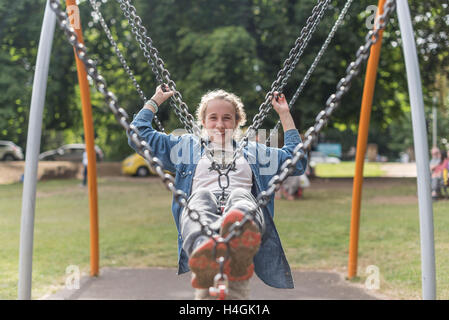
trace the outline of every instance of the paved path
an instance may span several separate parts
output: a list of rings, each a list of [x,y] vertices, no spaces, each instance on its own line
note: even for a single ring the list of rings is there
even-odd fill
[[[413,177],[417,177],[417,172],[416,163],[384,163],[386,164],[381,164],[381,169],[383,172],[382,177],[393,177],[402,178],[409,177],[409,178]]]
[[[175,269],[151,268],[140,269],[122,268],[102,268],[100,277],[83,277],[80,282],[80,289],[76,290],[64,289],[46,298],[49,299],[88,300],[102,299],[123,300],[193,300],[193,291],[190,285],[190,272],[177,277]],[[294,271],[293,276],[295,283],[295,289],[278,289],[267,286],[255,275],[250,282],[251,289],[250,300],[325,300],[329,299],[346,300],[371,300],[379,298],[369,294],[364,290],[342,279],[339,274],[330,272],[306,271]]]
[[[65,161],[40,161],[38,167],[38,180],[39,180],[45,177],[48,179],[56,177],[63,178],[82,178],[82,164]],[[0,161],[0,184],[8,184],[16,182],[19,182],[24,171],[25,161]],[[396,178],[405,177],[416,177],[416,163],[389,163],[381,163],[381,169],[383,172],[382,177],[392,177]],[[116,177],[126,178],[120,172],[121,162],[99,162],[97,165],[97,173],[99,177]],[[136,179],[132,177],[127,177],[131,179]]]

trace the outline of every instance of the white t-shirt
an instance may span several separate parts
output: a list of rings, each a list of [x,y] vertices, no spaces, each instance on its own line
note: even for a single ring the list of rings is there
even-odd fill
[[[198,188],[206,188],[213,192],[220,192],[223,190],[219,187],[218,180],[218,173],[216,170],[212,169],[211,162],[206,155],[207,150],[200,160],[198,164],[193,178],[192,191],[193,192]],[[229,171],[229,187],[225,190],[229,192],[236,188],[243,188],[251,192],[252,184],[252,173],[250,165],[241,153],[240,156],[236,159],[234,168]],[[222,162],[223,153],[221,149],[215,148],[214,157],[218,161],[216,161],[219,166]],[[229,163],[233,156],[233,151],[231,147],[225,151],[224,155],[226,163]],[[226,177],[222,177],[221,182],[223,186],[227,185]]]

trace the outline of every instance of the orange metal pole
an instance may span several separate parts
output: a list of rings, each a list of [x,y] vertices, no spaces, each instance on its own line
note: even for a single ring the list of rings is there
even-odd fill
[[[99,273],[99,252],[98,219],[98,207],[97,186],[96,171],[97,173],[96,162],[96,154],[94,144],[94,133],[92,111],[90,96],[89,85],[87,78],[87,74],[83,63],[78,57],[75,51],[75,56],[77,68],[78,79],[80,87],[85,140],[88,163],[88,184],[89,198],[90,220],[90,261],[91,267],[90,276],[97,276]],[[80,15],[76,0],[66,0],[67,9],[71,24],[75,29],[79,41],[83,43]]]
[[[353,189],[351,217],[348,270],[348,278],[351,279],[357,275],[357,268],[358,246],[360,218],[361,198],[362,192],[363,176],[364,160],[366,152],[370,119],[378,65],[380,55],[382,40],[382,29],[379,33],[378,41],[371,47],[370,52],[365,79],[361,109],[357,142],[355,173],[353,184]],[[386,0],[379,0],[378,5],[378,15],[383,14],[383,7]]]

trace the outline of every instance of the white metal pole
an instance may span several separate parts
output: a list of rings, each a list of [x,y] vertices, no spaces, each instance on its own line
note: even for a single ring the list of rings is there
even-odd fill
[[[27,137],[26,156],[22,203],[21,229],[20,236],[19,269],[18,294],[18,299],[22,300],[31,299],[32,267],[34,227],[34,216],[38,161],[38,157],[40,149],[42,126],[42,122],[46,91],[49,65],[56,18],[47,0],[39,43],[34,77]]]
[[[434,236],[433,213],[431,191],[430,174],[427,136],[420,73],[410,13],[407,0],[397,0],[397,10],[403,46],[411,107],[412,121],[417,170],[417,182],[419,205],[421,248],[422,280],[422,297],[426,300],[436,299],[435,270]]]

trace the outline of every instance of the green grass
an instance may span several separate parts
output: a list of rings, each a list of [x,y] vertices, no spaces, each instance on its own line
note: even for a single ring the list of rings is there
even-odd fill
[[[171,198],[169,193],[164,189],[159,181],[150,184],[138,179],[134,182],[99,180],[99,193],[100,259],[101,266],[168,266],[175,267],[177,262],[177,252],[176,245],[177,233],[170,210]],[[89,214],[87,190],[79,186],[79,181],[71,180],[67,181],[56,180],[38,183],[35,219],[33,270],[33,298],[38,298],[47,293],[50,287],[64,284],[66,267],[70,265],[77,265],[84,273],[89,273]],[[2,246],[0,253],[0,299],[15,299],[17,294],[18,264],[22,184],[0,186],[0,239]]]
[[[171,211],[171,195],[158,180],[126,179],[99,179],[100,267],[141,267],[150,266],[175,267],[177,262],[177,234]],[[416,184],[413,179],[390,183],[364,183],[359,251],[358,283],[363,284],[366,278],[365,270],[368,265],[376,265],[380,268],[381,282],[380,292],[396,298],[421,298],[421,287],[419,221],[416,197]],[[351,182],[320,184],[312,182],[312,187],[306,190],[304,200],[292,202],[284,200],[276,201],[276,212],[275,221],[288,259],[293,269],[305,269],[334,270],[346,274],[349,234],[351,190]],[[89,272],[89,218],[87,190],[79,186],[79,180],[56,180],[39,183],[36,205],[33,269],[33,288],[32,297],[36,299],[64,285],[67,265],[78,265],[84,274]],[[22,184],[0,185],[0,239],[2,246],[0,253],[0,299],[17,299],[18,264]],[[437,276],[437,295],[439,299],[449,299],[449,233],[448,201],[434,203],[434,212]]]
[[[381,278],[381,292],[395,298],[421,298],[421,287],[419,217],[416,195],[416,181],[411,179],[403,183],[395,183],[391,185],[371,185],[365,182],[364,186],[360,227],[359,255],[358,274],[360,278],[359,282],[363,284],[366,279],[366,268],[370,265],[379,266]],[[312,191],[308,189],[304,200],[299,203],[291,202],[278,202],[276,206],[276,222],[290,262],[293,268],[324,269],[334,269],[346,275],[347,269],[352,183],[345,187],[339,187]],[[434,204],[435,245],[437,276],[437,298],[442,299],[449,299],[449,257],[447,251],[449,244],[449,217],[447,213],[449,202],[441,201]]]
[[[338,164],[323,163],[319,163],[316,165],[315,172],[318,177],[328,178],[331,177],[337,178],[348,177],[353,177],[355,169],[355,162],[342,162]],[[381,163],[367,162],[364,165],[364,177],[381,177],[383,173],[381,169]]]

